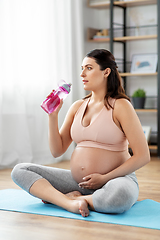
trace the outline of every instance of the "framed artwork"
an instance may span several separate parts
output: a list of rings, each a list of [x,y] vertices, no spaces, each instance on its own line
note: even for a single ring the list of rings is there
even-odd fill
[[[143,131],[145,135],[147,142],[149,142],[151,131],[151,127],[149,126],[142,126]]]
[[[158,58],[157,53],[152,53],[148,54],[134,54],[132,57],[131,69],[131,73],[155,73],[157,69],[157,64]]]

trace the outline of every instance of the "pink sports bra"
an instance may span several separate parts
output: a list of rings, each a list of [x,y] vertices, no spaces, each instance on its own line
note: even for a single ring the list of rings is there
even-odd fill
[[[114,122],[112,117],[113,111],[112,107],[109,110],[104,106],[97,116],[91,124],[85,127],[82,124],[82,120],[90,98],[85,100],[84,101],[76,113],[71,127],[71,136],[73,141],[77,143],[77,147],[90,147],[99,148],[112,151],[123,151],[128,149],[128,142],[126,138],[124,133],[120,130]],[[116,99],[111,99],[112,106],[114,106],[115,100]]]

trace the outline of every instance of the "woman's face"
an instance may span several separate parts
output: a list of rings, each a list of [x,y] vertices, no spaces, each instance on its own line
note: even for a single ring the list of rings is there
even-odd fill
[[[100,67],[93,58],[85,57],[82,63],[82,71],[80,77],[81,75],[84,86],[84,89],[90,91],[96,91],[102,88],[106,88],[106,84],[107,78],[109,74],[107,75],[106,76],[106,71],[108,68],[104,70],[100,70]]]

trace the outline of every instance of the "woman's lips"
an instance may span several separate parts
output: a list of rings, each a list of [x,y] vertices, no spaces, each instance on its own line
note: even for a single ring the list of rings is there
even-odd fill
[[[84,82],[82,83],[87,83],[89,81],[87,80],[83,80],[85,79],[81,80]]]

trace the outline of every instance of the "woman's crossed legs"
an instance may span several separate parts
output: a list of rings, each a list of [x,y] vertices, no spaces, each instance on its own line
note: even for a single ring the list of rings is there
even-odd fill
[[[120,213],[125,211],[129,209],[136,201],[138,197],[138,186],[135,175],[131,177],[129,175],[119,178],[114,179],[105,184],[102,188],[97,190],[83,189],[79,187],[77,183],[73,178],[70,170],[56,168],[43,166],[35,164],[25,163],[17,164],[11,173],[13,181],[23,189],[33,195],[43,200],[59,206],[71,212],[78,213],[85,217],[89,215],[89,211],[88,207],[99,212],[112,213]]]

